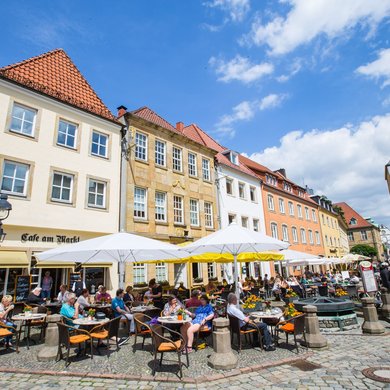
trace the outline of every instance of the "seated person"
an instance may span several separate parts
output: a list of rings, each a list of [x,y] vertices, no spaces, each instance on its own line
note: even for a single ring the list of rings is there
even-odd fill
[[[1,301],[0,306],[0,322],[7,326],[15,326],[15,324],[10,321],[10,312],[14,309],[14,305],[12,304],[13,300],[12,296],[10,295],[4,295],[4,296]],[[7,348],[12,346],[11,339],[12,339],[11,335],[4,338],[4,340]],[[11,329],[6,329],[9,330],[13,333],[15,331]]]
[[[124,319],[127,319],[129,323],[129,332],[134,334],[135,330],[135,326],[133,318],[133,316],[130,312],[130,310],[125,304],[123,299],[124,297],[124,290],[120,288],[116,292],[116,297],[112,300],[111,307],[113,311],[114,315],[115,318],[120,317],[119,316]]]
[[[95,298],[96,302],[100,302],[103,300],[106,302],[111,302],[112,299],[110,294],[107,292],[107,288],[104,286],[102,286],[101,290],[102,291],[97,293]]]
[[[85,307],[87,307],[90,305],[89,300],[89,292],[86,288],[81,291],[81,295],[77,298],[77,303],[79,304],[80,310],[80,311],[84,311]]]
[[[134,295],[133,294],[133,287],[131,286],[127,286],[126,289],[126,293],[124,294],[124,298],[123,298],[125,303],[128,302],[134,302],[136,300]]]
[[[67,325],[74,326],[73,321],[75,319],[82,317],[80,313],[80,306],[78,302],[76,302],[77,296],[76,298],[76,294],[72,293],[68,293],[67,295],[67,299],[65,303],[63,303],[60,311],[60,315],[66,317],[66,321]]]
[[[187,347],[187,352],[190,353],[192,352],[192,346],[195,333],[199,331],[203,327],[212,328],[212,320],[214,317],[214,311],[212,307],[209,302],[209,299],[205,293],[200,297],[201,305],[195,311],[195,313],[192,313],[186,310],[186,314],[193,318],[191,323],[187,323],[182,325],[181,330],[182,335],[186,341]]]
[[[264,349],[267,351],[274,351],[275,349],[273,344],[271,335],[266,324],[262,322],[255,323],[250,321],[249,317],[245,316],[245,315],[237,306],[237,298],[235,294],[231,293],[228,296],[228,300],[227,313],[232,316],[238,318],[240,322],[240,328],[244,330],[252,328],[258,329],[262,332],[264,340]],[[256,340],[258,336],[257,333],[254,333],[254,340]]]
[[[67,297],[69,293],[68,288],[67,290],[67,285],[64,284],[60,286],[60,291],[57,297],[57,300],[62,303],[65,303],[67,299]]]
[[[209,294],[215,291],[216,289],[216,287],[213,281],[209,281],[207,285],[205,286],[205,290],[207,294]]]
[[[145,303],[150,303],[148,302],[152,301],[152,297],[151,296],[153,295],[152,290],[153,289],[149,287],[147,291],[144,293],[143,298],[143,299]]]
[[[177,312],[181,309],[183,308],[181,304],[174,295],[170,295],[172,296],[169,296],[168,301],[165,305],[163,310],[163,314],[164,316],[177,315]]]
[[[26,301],[27,304],[33,304],[40,305],[44,303],[44,299],[41,298],[41,294],[42,288],[38,287],[37,287],[33,289],[29,294]]]
[[[355,274],[357,273],[353,274],[349,281],[350,281],[350,283],[354,284],[358,284],[360,280],[357,274]]]
[[[196,289],[191,292],[191,298],[187,300],[185,304],[186,308],[194,307],[198,307],[201,306],[201,300],[200,302],[199,297],[200,293],[199,290]]]

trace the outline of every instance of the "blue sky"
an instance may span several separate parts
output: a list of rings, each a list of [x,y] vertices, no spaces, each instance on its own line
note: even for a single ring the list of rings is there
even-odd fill
[[[63,47],[112,111],[122,103],[132,110],[146,104],[171,122],[197,123],[226,146],[244,153],[274,169],[285,167],[289,176],[299,184],[306,184],[335,201],[347,201],[365,216],[372,216],[379,222],[390,225],[390,199],[384,182],[384,165],[390,158],[390,47],[389,39],[390,0],[283,0],[279,1],[231,0],[203,0],[75,1],[16,1],[3,3],[0,16],[1,36],[0,65],[6,65],[58,47]]]

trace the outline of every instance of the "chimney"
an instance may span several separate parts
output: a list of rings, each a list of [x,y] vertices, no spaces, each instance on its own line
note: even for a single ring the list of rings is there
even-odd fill
[[[176,125],[176,129],[180,132],[182,132],[184,128],[184,123],[182,122],[177,122]]]
[[[283,168],[281,168],[276,171],[274,172],[279,172],[281,174],[286,178],[287,178],[286,174],[286,170]]]
[[[117,117],[119,118],[123,116],[127,111],[127,107],[126,107],[122,105],[118,107],[117,108]]]

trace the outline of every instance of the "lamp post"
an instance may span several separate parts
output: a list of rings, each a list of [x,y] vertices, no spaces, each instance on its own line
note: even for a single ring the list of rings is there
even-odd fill
[[[2,225],[2,221],[8,218],[9,214],[12,209],[12,205],[8,202],[8,196],[5,194],[0,193],[0,244],[4,241],[6,234],[3,230]]]

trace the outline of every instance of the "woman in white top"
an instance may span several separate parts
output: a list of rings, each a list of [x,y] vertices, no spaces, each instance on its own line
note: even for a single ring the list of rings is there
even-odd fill
[[[88,289],[84,288],[82,291],[80,296],[78,297],[77,302],[79,304],[81,312],[82,311],[83,311],[86,306],[87,308],[90,304],[88,299],[89,297],[89,293]]]

